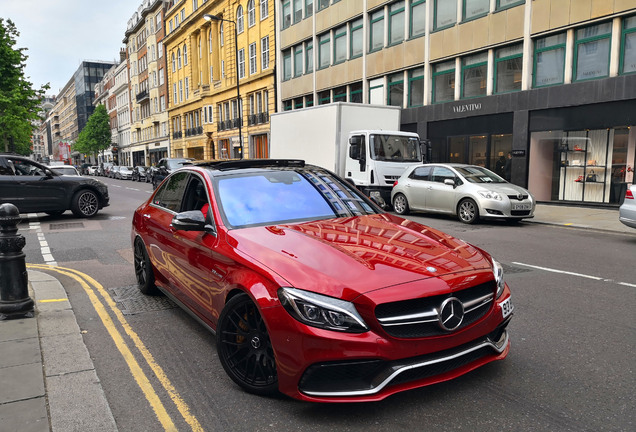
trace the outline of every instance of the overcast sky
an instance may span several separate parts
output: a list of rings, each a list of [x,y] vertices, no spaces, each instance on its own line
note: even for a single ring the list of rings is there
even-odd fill
[[[27,62],[24,74],[36,90],[49,81],[51,89],[47,91],[47,95],[57,95],[70,79],[83,60],[118,61],[128,21],[140,5],[142,0],[109,0],[105,1],[83,0],[0,0],[0,17],[14,22],[20,35],[14,48],[26,48]]]

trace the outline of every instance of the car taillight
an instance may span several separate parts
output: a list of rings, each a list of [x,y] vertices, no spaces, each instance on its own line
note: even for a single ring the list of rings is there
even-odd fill
[[[630,190],[632,189],[628,189],[626,192],[625,200],[626,199],[634,199],[634,195],[632,191]]]

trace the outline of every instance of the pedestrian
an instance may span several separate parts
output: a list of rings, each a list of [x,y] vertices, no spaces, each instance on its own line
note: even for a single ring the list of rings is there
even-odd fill
[[[512,154],[508,151],[507,156],[507,157],[504,168],[504,176],[505,180],[510,181],[511,179]]]

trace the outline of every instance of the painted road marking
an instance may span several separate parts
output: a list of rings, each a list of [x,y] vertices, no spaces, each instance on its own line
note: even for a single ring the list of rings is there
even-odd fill
[[[611,279],[604,278],[596,276],[572,272],[556,269],[545,267],[538,266],[522,263],[516,262],[512,262],[512,264],[532,268],[544,271],[562,274],[568,275],[600,281],[610,283],[626,286],[632,287],[636,287],[636,284],[618,281]]]
[[[199,432],[204,430],[196,418],[191,414],[188,406],[178,393],[162,369],[136,333],[132,329],[115,303],[102,285],[89,276],[73,269],[35,264],[27,264],[28,268],[54,271],[72,278],[80,284],[88,296],[102,322],[127,364],[133,377],[149,402],[164,430],[169,431],[176,431],[177,429],[147,377],[112,320],[108,311],[97,295],[95,291],[99,292],[106,303],[147,363],[154,373],[156,377],[167,392],[184,419],[190,426],[193,431]]]
[[[68,299],[48,299],[44,300],[39,300],[40,303],[46,303],[57,302],[61,302],[68,301]]]

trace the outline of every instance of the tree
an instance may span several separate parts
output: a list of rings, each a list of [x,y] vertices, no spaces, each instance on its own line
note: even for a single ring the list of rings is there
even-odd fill
[[[0,18],[0,151],[12,151],[20,154],[27,155],[31,153],[31,139],[34,127],[34,122],[41,119],[39,115],[41,100],[49,86],[45,85],[39,90],[34,90],[31,83],[23,76],[27,58],[25,54],[26,48],[14,48],[19,33],[13,21]]]
[[[73,145],[73,150],[86,154],[95,154],[108,149],[111,144],[111,136],[110,119],[108,114],[104,105],[98,105],[93,113],[89,118],[86,125],[79,134],[78,138]]]

